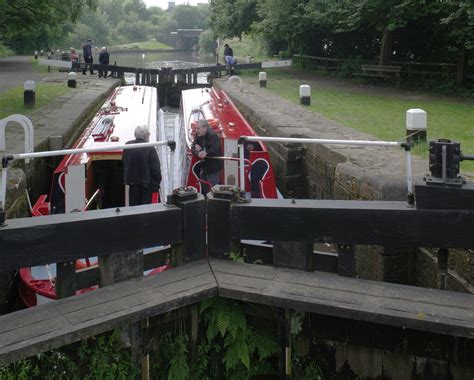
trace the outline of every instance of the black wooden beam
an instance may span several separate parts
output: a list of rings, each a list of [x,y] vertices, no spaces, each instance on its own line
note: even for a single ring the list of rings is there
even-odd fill
[[[333,242],[340,244],[370,244],[383,245],[469,248],[474,246],[474,210],[423,210],[407,207],[405,202],[370,201],[296,200],[294,204],[292,200],[253,200],[248,204],[232,204],[231,212],[232,239],[243,239],[293,241]]]
[[[69,261],[84,257],[101,256],[168,244],[176,243],[182,241],[182,221],[181,210],[174,206],[165,206],[160,204],[93,211],[39,217],[8,220],[6,225],[0,228],[0,271],[4,271],[54,262]],[[192,235],[186,238],[193,239]]]

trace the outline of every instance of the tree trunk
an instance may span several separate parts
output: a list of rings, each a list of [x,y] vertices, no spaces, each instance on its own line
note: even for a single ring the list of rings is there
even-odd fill
[[[380,50],[379,65],[390,65],[391,61],[392,53],[393,31],[386,29],[385,29],[383,33],[381,48]]]
[[[467,61],[467,56],[465,46],[463,46],[459,52],[457,68],[456,77],[456,85],[461,86],[462,86],[464,82],[464,78]]]

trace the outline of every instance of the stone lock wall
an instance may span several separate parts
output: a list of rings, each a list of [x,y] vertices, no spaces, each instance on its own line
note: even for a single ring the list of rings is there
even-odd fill
[[[364,147],[351,147],[338,145],[294,144],[267,143],[270,152],[279,190],[287,197],[321,199],[362,200],[384,200],[405,201],[407,196],[406,173],[406,165],[404,151],[400,148]],[[239,88],[223,79],[213,81],[217,87],[222,88],[228,93],[234,103],[251,124],[258,135],[265,136],[316,138],[327,139],[376,140],[373,136],[344,127],[324,118],[320,115],[283,99],[262,88],[246,84]],[[417,249],[396,249],[388,247],[370,246],[359,246],[356,250],[356,261],[357,275],[362,278],[415,285],[437,286],[438,270],[435,262]],[[462,268],[462,273],[473,283],[473,269],[465,269],[468,255],[459,252],[450,255],[450,265],[451,269]],[[427,162],[416,156],[412,157],[413,175],[416,183],[428,172]],[[459,285],[455,275],[448,278],[448,285],[455,289],[469,290],[463,285]],[[405,125],[400,127],[401,137],[405,132]]]

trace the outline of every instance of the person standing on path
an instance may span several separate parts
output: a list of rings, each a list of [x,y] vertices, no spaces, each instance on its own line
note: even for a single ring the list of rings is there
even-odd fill
[[[160,163],[155,146],[141,148],[124,150],[123,155],[124,183],[129,186],[129,205],[132,206],[152,203],[152,193],[159,191],[161,180],[161,174]],[[144,143],[149,141],[150,133],[146,125],[136,126],[135,133],[135,140],[128,141],[126,144]]]
[[[93,69],[92,66],[93,62],[92,47],[92,43],[93,45],[92,39],[89,38],[83,45],[83,55],[85,64],[84,67],[82,74],[86,75],[87,66],[89,66],[90,70],[90,75],[94,75]]]
[[[110,56],[108,52],[106,47],[102,47],[101,51],[99,55],[99,64],[102,65],[109,65],[109,58]],[[98,75],[100,79],[103,75],[104,78],[107,78],[108,70],[103,68],[100,68],[98,71]]]
[[[224,58],[224,62],[227,62],[227,57],[233,57],[233,50],[227,43],[225,44],[224,45],[224,53],[223,51]]]
[[[219,136],[214,131],[209,124],[207,120],[202,119],[197,121],[196,130],[196,136],[191,149],[193,154],[203,160],[202,161],[200,172],[200,179],[210,183],[213,186],[220,183],[220,174],[223,167],[223,160],[214,159],[211,157],[221,156],[221,145]]]

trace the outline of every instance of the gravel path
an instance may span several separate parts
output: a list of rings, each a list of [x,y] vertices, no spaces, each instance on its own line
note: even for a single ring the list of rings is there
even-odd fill
[[[40,81],[48,73],[43,73],[36,70],[35,66],[31,63],[32,57],[30,56],[14,56],[12,57],[0,58],[0,92],[4,92],[12,88],[23,85],[24,81],[29,80]]]

